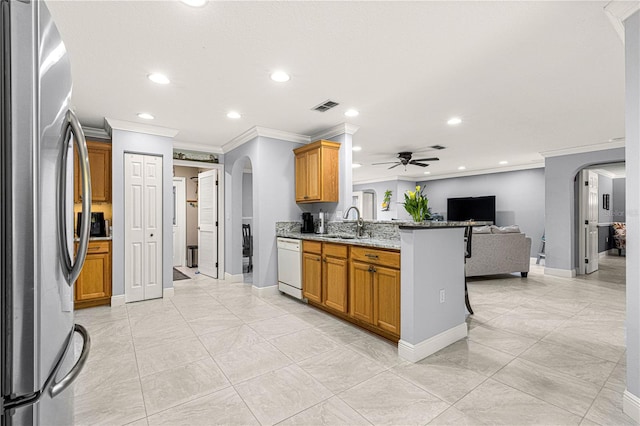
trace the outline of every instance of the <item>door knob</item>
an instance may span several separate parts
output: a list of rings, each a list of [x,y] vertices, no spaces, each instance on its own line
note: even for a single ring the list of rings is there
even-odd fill
[[[150,234],[150,237],[153,237],[154,235],[155,234]]]

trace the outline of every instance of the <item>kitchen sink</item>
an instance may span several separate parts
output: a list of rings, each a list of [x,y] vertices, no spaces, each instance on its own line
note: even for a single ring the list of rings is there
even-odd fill
[[[326,238],[347,239],[355,239],[355,237],[354,235],[342,234],[328,234],[323,236]]]

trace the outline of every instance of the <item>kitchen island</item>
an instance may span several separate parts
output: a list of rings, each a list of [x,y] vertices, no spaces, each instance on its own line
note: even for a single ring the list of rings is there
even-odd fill
[[[278,223],[277,236],[303,240],[303,295],[313,305],[398,343],[400,357],[413,362],[420,360],[467,335],[464,300],[464,227],[485,224],[476,222],[425,222],[417,224],[409,222],[365,222],[365,237],[356,237],[354,223],[348,222],[336,222],[334,229],[329,223],[329,235],[301,234],[295,223]]]

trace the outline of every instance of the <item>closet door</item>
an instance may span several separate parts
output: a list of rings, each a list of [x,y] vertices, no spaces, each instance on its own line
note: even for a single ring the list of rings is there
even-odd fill
[[[125,302],[131,302],[162,297],[162,157],[126,153],[124,170],[125,204]]]

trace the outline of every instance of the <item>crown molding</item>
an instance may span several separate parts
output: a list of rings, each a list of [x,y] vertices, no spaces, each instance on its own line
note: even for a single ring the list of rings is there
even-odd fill
[[[229,141],[222,146],[222,152],[226,153],[233,150],[246,143],[260,136],[286,141],[305,144],[310,142],[309,136],[284,131],[257,126],[254,126]]]
[[[624,21],[630,17],[634,13],[640,9],[640,2],[636,1],[627,1],[613,0],[604,6],[604,11],[623,43],[625,42],[625,34]]]
[[[545,166],[544,159],[526,164],[517,165],[473,170],[467,170],[453,173],[432,175],[422,177],[417,181],[429,181],[452,178],[482,175],[493,174],[516,171],[544,168]]]
[[[199,144],[187,142],[178,141],[174,140],[173,143],[173,149],[180,149],[199,152],[217,154],[223,154],[223,149],[219,146],[210,146]]]
[[[154,135],[172,138],[178,134],[179,130],[175,129],[127,121],[109,118],[105,118],[105,122],[108,133],[111,134],[113,129]]]
[[[361,180],[357,181],[353,181],[353,185],[367,184],[385,182],[396,182],[400,181],[415,182],[417,181],[415,177],[407,176],[393,176],[391,177],[387,177]]]
[[[552,150],[541,152],[540,153],[544,158],[576,154],[589,152],[600,151],[609,149],[624,148],[625,146],[625,139],[621,140],[617,140],[610,142],[566,148],[556,150]]]
[[[314,141],[321,139],[329,139],[336,136],[344,134],[354,135],[359,129],[359,126],[347,123],[342,123],[337,125],[313,135],[309,140]]]
[[[85,136],[93,139],[110,140],[111,138],[110,134],[104,129],[102,128],[98,128],[87,126],[82,126],[82,129]]]

